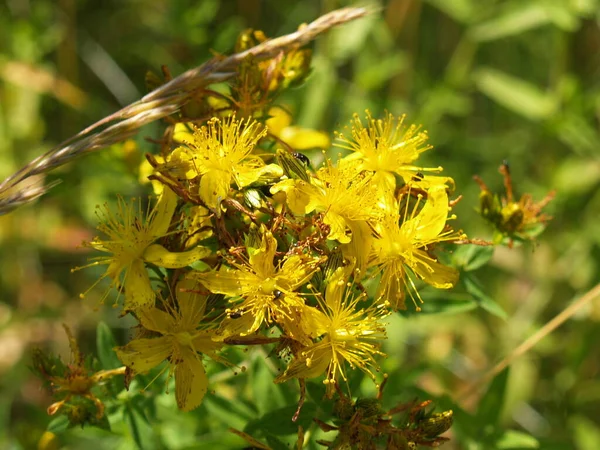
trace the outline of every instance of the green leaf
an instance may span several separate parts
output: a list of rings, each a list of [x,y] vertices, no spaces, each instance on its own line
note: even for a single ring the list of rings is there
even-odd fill
[[[566,112],[554,121],[553,125],[554,129],[560,140],[570,147],[576,152],[582,156],[587,157],[597,157],[597,150],[600,144],[600,137],[596,129],[591,126],[587,118],[573,112]]]
[[[215,430],[210,433],[205,434],[198,440],[197,444],[189,445],[179,448],[181,450],[204,450],[208,449],[215,450],[226,450],[247,448],[248,443],[236,435],[230,432],[220,432]]]
[[[474,2],[471,0],[454,0],[450,1],[446,0],[428,0],[429,3],[456,21],[462,23],[469,23],[472,19],[474,14],[475,8]]]
[[[145,415],[130,404],[126,406],[124,413],[124,418],[130,432],[131,437],[139,450],[149,450],[161,448],[152,428],[149,424]]]
[[[251,371],[249,371],[249,381],[252,387],[253,401],[258,410],[259,414],[264,414],[273,409],[283,407],[286,403],[284,396],[282,392],[283,385],[273,383],[274,375],[264,362],[264,358],[254,358]]]
[[[368,66],[361,68],[356,77],[356,83],[362,88],[366,90],[372,90],[378,88],[389,79],[404,71],[408,66],[408,60],[405,54],[401,53],[395,53],[390,55],[378,58],[374,61],[369,61]]]
[[[330,59],[334,59],[338,62],[342,62],[356,54],[365,47],[367,40],[372,29],[376,26],[384,26],[383,19],[374,14],[370,14],[362,18],[332,29],[329,34],[329,51],[328,55]]]
[[[509,368],[508,367],[496,376],[490,385],[486,393],[481,400],[476,416],[479,423],[490,425],[496,425],[500,419],[503,407],[509,371]]]
[[[47,431],[51,432],[55,434],[60,434],[67,430],[69,426],[69,421],[66,415],[62,414],[51,420],[47,427]]]
[[[554,24],[564,29],[571,30],[577,25],[577,20],[571,13],[567,5],[563,4],[553,5],[548,3],[531,1],[526,2],[520,1],[515,1],[506,6],[489,20],[474,26],[470,31],[470,37],[476,41],[482,42],[496,40],[512,36],[521,34],[529,30],[550,24]]]
[[[244,431],[253,436],[257,435],[259,431],[277,436],[291,435],[297,433],[298,426],[302,426],[306,430],[312,423],[312,419],[316,416],[317,406],[314,402],[307,401],[303,406],[301,413],[296,422],[292,422],[292,418],[297,410],[297,405],[292,405],[273,410],[256,420],[249,423],[244,430]]]
[[[577,450],[594,450],[600,448],[600,429],[596,423],[581,414],[576,414],[569,417],[569,428],[573,430],[574,438]]]
[[[456,267],[466,272],[476,270],[489,262],[493,255],[494,251],[494,246],[490,245],[489,246],[471,245],[461,245],[454,252],[452,256],[452,261]]]
[[[500,450],[534,449],[540,448],[537,439],[526,433],[514,430],[508,430],[496,441],[496,448]]]
[[[205,397],[203,404],[206,408],[211,416],[216,418],[227,425],[237,429],[243,429],[248,421],[253,417],[256,417],[256,411],[249,410],[243,402],[238,400],[238,401],[233,402],[215,395]]]
[[[266,440],[269,446],[274,450],[289,450],[289,446],[287,445],[276,437],[270,434],[266,436]]]
[[[558,103],[555,96],[544,92],[534,85],[522,79],[510,75],[504,72],[489,68],[479,68],[473,74],[473,79],[476,86],[480,91],[501,105],[514,112],[522,116],[532,120],[539,120],[551,118],[556,112],[558,107]]]
[[[117,345],[111,330],[107,324],[100,321],[97,327],[96,340],[98,357],[103,369],[112,369],[120,367],[123,365],[119,360],[113,348]]]
[[[493,299],[483,292],[479,281],[471,273],[462,273],[461,280],[465,287],[468,293],[472,295],[479,305],[482,308],[494,315],[504,320],[508,318],[507,314],[498,303],[496,303]]]

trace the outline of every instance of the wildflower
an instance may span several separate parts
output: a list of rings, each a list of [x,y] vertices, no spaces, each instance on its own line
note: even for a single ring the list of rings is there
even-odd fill
[[[378,215],[377,204],[377,188],[373,182],[373,177],[370,172],[362,171],[354,164],[339,164],[334,167],[328,159],[326,166],[320,169],[310,183],[300,179],[289,179],[281,181],[270,189],[273,194],[282,191],[286,193],[287,203],[293,213],[297,215],[303,216],[315,211],[323,214],[323,222],[331,227],[328,239],[337,240],[341,243],[349,243],[352,239],[352,232],[358,229],[356,222],[371,220]]]
[[[223,337],[239,334],[243,336],[256,332],[263,323],[270,324],[276,321],[286,329],[295,329],[294,321],[299,320],[297,312],[304,307],[304,301],[295,291],[307,282],[318,268],[321,258],[311,258],[301,255],[287,255],[276,265],[274,261],[278,243],[272,233],[262,228],[259,248],[248,248],[249,258],[242,264],[231,261],[235,269],[224,267],[220,270],[193,274],[192,277],[196,279],[212,292],[242,299],[235,310],[241,312],[241,317],[227,318],[223,321]]]
[[[317,320],[314,326],[320,335],[320,340],[302,349],[285,371],[274,380],[277,384],[292,378],[313,378],[325,373],[328,396],[332,397],[338,376],[347,381],[344,367],[346,362],[353,368],[358,367],[372,378],[375,378],[370,366],[377,366],[374,355],[384,355],[379,350],[379,345],[374,341],[386,338],[385,327],[379,322],[387,313],[381,306],[372,306],[365,309],[358,309],[358,303],[366,297],[365,293],[355,296],[347,289],[345,268],[339,268],[334,273],[326,288],[325,300],[319,300],[321,311],[313,320]]]
[[[367,170],[375,173],[373,181],[385,192],[393,192],[396,186],[395,174],[401,176],[406,184],[415,181],[414,176],[426,172],[440,172],[443,168],[424,168],[413,165],[420,155],[433,147],[425,143],[429,136],[416,125],[404,126],[405,115],[395,119],[391,113],[383,120],[373,118],[368,110],[366,128],[357,114],[353,116],[351,138],[347,138],[341,133],[337,133],[337,138],[341,143],[335,144],[339,147],[353,151],[344,161],[355,161],[359,163],[359,170]],[[431,184],[443,184],[452,179],[444,177],[433,177],[421,175],[417,177],[422,187],[427,187]]]
[[[181,280],[176,287],[176,308],[165,302],[166,312],[155,307],[138,311],[138,317],[142,326],[147,330],[157,333],[160,337],[134,339],[125,346],[116,348],[117,357],[135,373],[145,373],[161,363],[165,360],[169,361],[169,379],[174,373],[175,378],[176,400],[179,408],[184,411],[189,411],[199,406],[207,390],[208,381],[202,361],[203,354],[221,362],[221,358],[216,353],[222,345],[213,341],[215,329],[201,324],[206,308],[206,297],[196,293],[197,283],[191,280]]]
[[[195,128],[192,140],[186,142],[186,146],[177,148],[172,154],[167,168],[171,171],[175,168],[188,180],[200,177],[199,186],[199,195],[203,202],[212,209],[216,209],[222,199],[229,197],[230,185],[234,182],[239,189],[265,178],[279,178],[282,174],[281,168],[274,164],[266,165],[260,157],[252,153],[259,140],[266,135],[267,130],[254,120],[237,121],[234,116],[227,119],[212,118],[207,125],[200,128]]]
[[[72,271],[101,264],[108,266],[105,273],[88,289],[87,293],[101,280],[107,277],[112,278],[111,287],[125,288],[125,310],[133,310],[153,305],[155,297],[145,265],[145,261],[166,268],[177,268],[184,267],[209,255],[211,250],[203,247],[198,247],[179,253],[171,252],[161,245],[153,242],[167,234],[177,203],[177,196],[169,189],[164,189],[155,207],[143,218],[140,202],[136,212],[134,200],[129,204],[119,198],[117,214],[113,214],[107,206],[97,214],[101,222],[97,229],[109,238],[105,240],[97,237],[85,245],[112,255],[93,258],[95,261],[85,266],[72,269]],[[110,288],[102,298],[102,303],[108,295]]]
[[[442,185],[430,188],[426,202],[416,214],[421,198],[420,194],[412,211],[408,212],[408,202],[400,225],[400,213],[397,207],[393,213],[388,215],[376,228],[378,236],[373,243],[369,266],[376,266],[382,275],[376,296],[394,309],[405,309],[405,293],[407,287],[414,302],[411,288],[416,294],[417,298],[422,301],[408,272],[413,272],[418,277],[427,283],[439,289],[447,289],[453,287],[458,278],[458,271],[439,262],[429,253],[430,246],[439,242],[463,238],[459,233],[446,229],[449,208],[447,191]]]

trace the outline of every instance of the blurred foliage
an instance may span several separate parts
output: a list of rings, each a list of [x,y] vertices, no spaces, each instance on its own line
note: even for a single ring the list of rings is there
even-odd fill
[[[347,123],[355,111],[406,113],[410,122],[422,123],[430,134],[436,158],[453,178],[464,200],[456,206],[457,224],[472,237],[491,238],[492,232],[475,211],[480,190],[471,177],[478,174],[494,192],[501,192],[502,180],[496,170],[503,160],[509,160],[517,198],[526,191],[539,200],[551,189],[558,193],[547,209],[554,218],[535,244],[513,249],[497,248],[493,255],[453,255],[468,271],[456,293],[426,295],[423,312],[392,316],[383,368],[390,376],[386,395],[397,403],[432,397],[442,409],[455,411],[448,449],[531,448],[589,450],[600,446],[600,353],[595,344],[600,335],[598,301],[551,335],[500,375],[481,397],[460,398],[460,390],[564,308],[571,298],[587,291],[599,279],[600,233],[596,218],[600,207],[600,1],[594,0],[391,0],[379,3],[370,17],[332,31],[315,43],[313,72],[306,84],[285,94],[284,101],[302,126],[331,131]],[[209,372],[216,391],[192,414],[177,413],[173,395],[161,394],[147,417],[147,400],[134,387],[118,401],[127,413],[109,417],[112,432],[92,428],[59,433],[67,424],[44,414],[51,401],[28,369],[33,344],[67,355],[69,346],[60,324],[64,322],[77,331],[81,349],[106,358],[104,346],[95,352],[96,325],[102,318],[113,330],[117,344],[125,342],[127,321],[118,321],[111,310],[93,311],[98,299],[79,300],[78,296],[95,274],[71,276],[69,268],[83,263],[88,254],[75,246],[94,235],[93,206],[116,195],[142,195],[136,174],[144,153],[157,150],[146,138],[156,138],[159,127],[149,127],[136,137],[136,145],[118,146],[87,157],[47,176],[64,181],[37,203],[0,218],[0,447],[7,448],[72,448],[134,448],[134,442],[146,449],[243,448],[244,440],[226,430],[230,426],[245,431],[277,448],[296,442],[297,427],[289,421],[296,396],[260,374],[274,369],[260,352],[239,353],[239,360],[250,361],[246,373]],[[0,3],[0,175],[2,179],[45,150],[145,93],[144,74],[166,64],[174,75],[203,62],[215,52],[231,52],[237,34],[246,27],[260,28],[270,37],[293,31],[297,25],[350,2],[345,1],[203,0],[177,2],[137,0],[101,2],[66,0],[7,0]],[[328,439],[309,418],[334,407],[321,400],[323,385],[308,383],[309,397],[298,423],[316,439]],[[491,257],[491,263],[481,269],[477,259]],[[373,395],[373,385],[364,385],[364,396]]]

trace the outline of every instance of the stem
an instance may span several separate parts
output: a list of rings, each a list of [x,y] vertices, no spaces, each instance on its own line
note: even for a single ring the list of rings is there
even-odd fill
[[[483,376],[460,391],[457,396],[464,402],[479,392],[481,388],[489,382],[507,367],[516,359],[526,353],[545,337],[559,327],[584,306],[600,296],[600,282],[580,298],[572,303],[516,348],[508,355],[491,369],[486,372]]]

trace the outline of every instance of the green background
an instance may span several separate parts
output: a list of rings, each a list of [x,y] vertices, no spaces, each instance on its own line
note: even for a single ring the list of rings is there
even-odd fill
[[[600,157],[600,3],[595,0],[395,0],[371,4],[371,16],[323,35],[314,45],[313,73],[304,86],[287,92],[280,100],[295,113],[297,124],[331,132],[346,125],[354,112],[407,114],[407,121],[424,125],[435,148],[422,156],[424,166],[442,165],[463,196],[454,225],[476,238],[491,238],[491,230],[476,213],[479,188],[471,177],[478,173],[494,191],[502,192],[502,178],[497,171],[503,160],[509,161],[517,195],[528,192],[538,201],[554,188],[558,194],[547,210],[554,218],[535,244],[513,249],[497,248],[490,264],[476,271],[488,300],[502,308],[493,314],[459,292],[426,297],[432,313],[396,315],[390,322],[384,369],[390,375],[385,407],[415,398],[440,398],[439,405],[456,410],[449,449],[526,448],[593,450],[600,448],[600,350],[600,304],[593,302],[513,364],[507,378],[499,377],[487,397],[460,398],[463,389],[598,281],[600,230]],[[246,27],[260,28],[271,37],[294,31],[298,25],[351,2],[337,1],[148,1],[5,0],[0,3],[0,179],[86,126],[144,95],[146,72],[167,64],[174,76],[209,59],[214,52],[230,53],[237,34]],[[136,171],[144,153],[157,150],[145,138],[159,136],[160,125],[146,127],[135,139],[138,149],[129,151],[118,146],[82,158],[48,174],[47,181],[59,178],[64,181],[39,201],[0,219],[0,448],[33,448],[51,419],[44,413],[51,400],[27,367],[31,346],[42,346],[69,357],[61,322],[75,328],[85,350],[94,351],[97,322],[104,319],[113,330],[118,343],[126,342],[131,321],[119,320],[109,306],[95,312],[97,296],[83,302],[78,297],[93,281],[94,270],[70,273],[70,267],[84,264],[89,254],[76,246],[95,235],[94,206],[116,196],[145,195],[149,189],[138,184]],[[173,395],[159,397],[156,413],[147,423],[141,419],[144,448],[243,448],[243,441],[225,431],[228,425],[241,429],[252,420],[268,436],[285,406],[295,403],[295,386],[283,390],[268,383],[275,369],[262,352],[252,352],[247,373],[238,375],[218,367],[212,370],[214,392],[196,413],[176,414]],[[122,426],[113,433],[77,429],[59,437],[64,448],[134,448],[129,427]],[[363,384],[363,396],[375,392],[371,382]],[[328,417],[327,405],[322,405],[319,417]],[[306,408],[307,427],[313,410]],[[284,407],[274,416],[264,415]]]

